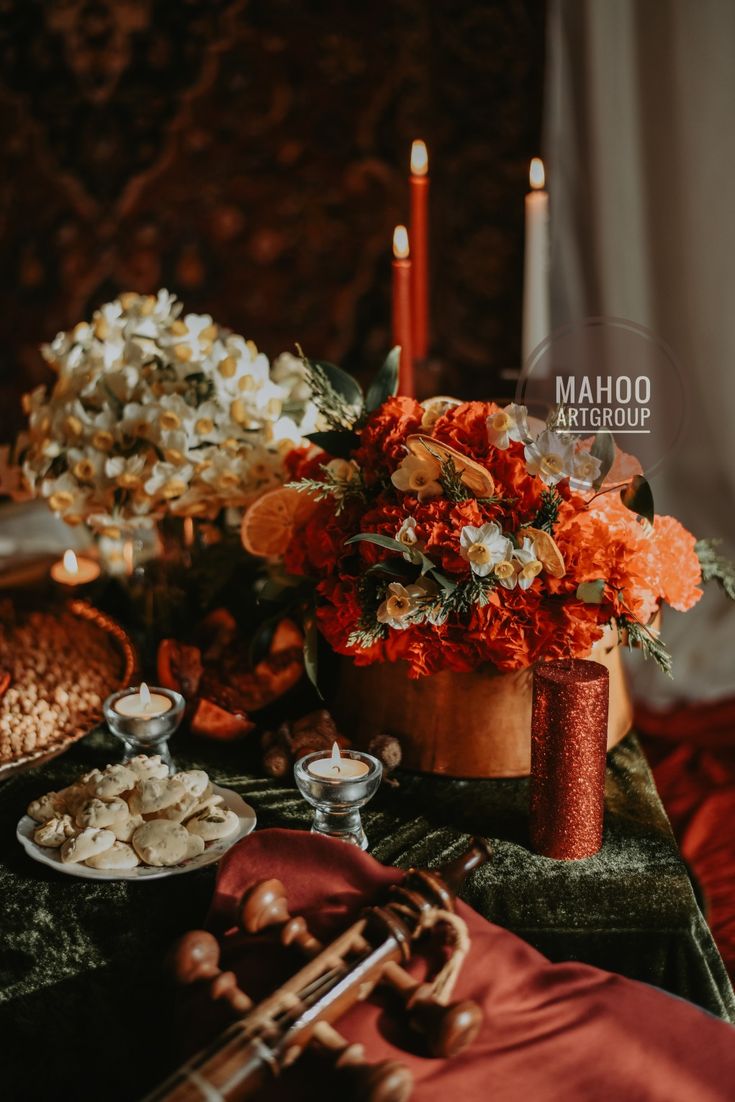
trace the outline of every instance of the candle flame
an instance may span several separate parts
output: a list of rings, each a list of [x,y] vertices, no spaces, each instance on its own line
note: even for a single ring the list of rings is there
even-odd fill
[[[331,769],[335,772],[339,773],[340,769],[341,757],[338,744],[335,740],[332,745],[331,756]]]
[[[151,696],[150,689],[144,681],[140,686],[139,692],[141,700],[142,709],[145,711],[149,710],[151,706]]]
[[[425,176],[428,172],[428,153],[426,143],[422,140],[413,140],[411,151],[410,169],[412,174],[418,176]]]
[[[76,554],[72,549],[69,549],[64,552],[63,559],[63,566],[67,573],[73,575],[77,575],[79,571],[78,560]]]
[[[531,161],[529,173],[529,180],[531,188],[536,190],[544,188],[545,182],[545,172],[543,162],[541,158],[535,157]]]
[[[407,259],[409,255],[409,241],[407,228],[403,225],[399,225],[395,227],[393,238],[393,254],[396,259]]]

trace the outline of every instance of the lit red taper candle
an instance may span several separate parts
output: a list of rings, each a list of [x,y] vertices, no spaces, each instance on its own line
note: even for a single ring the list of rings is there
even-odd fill
[[[412,143],[410,166],[410,221],[412,264],[412,353],[415,360],[422,361],[427,357],[429,345],[429,240],[428,211],[429,191],[428,154],[425,141],[416,140]]]
[[[399,366],[399,395],[414,396],[414,388],[412,341],[411,276],[412,265],[409,256],[409,245],[408,232],[405,226],[401,225],[395,227],[393,239],[392,294],[392,312],[393,344],[401,347]]]
[[[593,856],[602,846],[609,693],[608,669],[599,663],[583,659],[565,659],[539,663],[534,671],[531,750],[530,815],[531,844],[537,853],[557,859],[576,859]]]

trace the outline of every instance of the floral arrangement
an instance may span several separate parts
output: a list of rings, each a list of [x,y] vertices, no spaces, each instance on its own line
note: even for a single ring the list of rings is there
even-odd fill
[[[165,514],[213,518],[225,507],[246,505],[268,489],[282,484],[286,473],[284,457],[316,423],[316,412],[305,397],[302,362],[288,355],[271,367],[253,343],[217,325],[209,315],[182,314],[182,305],[163,289],[156,296],[127,293],[97,310],[91,319],[57,335],[41,352],[58,377],[49,394],[42,386],[24,397],[30,435],[23,456],[23,472],[33,491],[70,525],[85,523],[101,535],[116,538],[132,528],[146,527]]]
[[[280,556],[284,585],[311,578],[316,590],[316,622],[333,649],[361,664],[403,660],[412,678],[447,669],[467,672],[487,663],[502,671],[523,669],[542,657],[586,656],[611,621],[630,644],[637,644],[669,673],[672,663],[652,621],[662,603],[687,611],[700,598],[702,578],[717,577],[735,599],[735,574],[709,541],[698,542],[674,517],[654,516],[651,492],[636,460],[618,450],[608,433],[584,440],[558,431],[558,409],[546,423],[533,421],[523,406],[438,399],[422,403],[388,393],[385,401],[363,400],[338,369],[312,364],[314,395],[331,430],[311,437],[322,450],[295,449],[289,459],[294,481],[280,494],[306,495],[309,508],[291,506]]]

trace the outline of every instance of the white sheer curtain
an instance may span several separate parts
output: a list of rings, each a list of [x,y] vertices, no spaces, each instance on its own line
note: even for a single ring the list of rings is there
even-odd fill
[[[735,2],[731,0],[550,0],[545,141],[551,188],[552,245],[551,250],[553,326],[597,314],[626,318],[646,326],[669,344],[688,384],[689,424],[673,455],[652,480],[657,511],[674,514],[699,536],[722,535],[728,551],[735,554]],[[636,688],[656,704],[681,699],[713,699],[735,693],[735,610],[720,592],[709,592],[692,613],[666,615],[662,634],[674,654],[675,682],[639,662],[634,663]]]

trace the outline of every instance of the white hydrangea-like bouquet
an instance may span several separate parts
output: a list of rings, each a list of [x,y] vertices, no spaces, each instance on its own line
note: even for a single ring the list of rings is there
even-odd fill
[[[288,478],[284,458],[317,424],[317,413],[305,390],[300,361],[286,354],[271,367],[252,342],[216,324],[209,315],[185,314],[175,296],[162,289],[156,296],[127,293],[96,310],[91,320],[59,334],[41,352],[58,377],[50,392],[43,385],[24,397],[30,438],[23,456],[23,472],[33,491],[70,525],[85,523],[98,534],[114,538],[168,515],[213,518],[224,508],[247,505]]]

